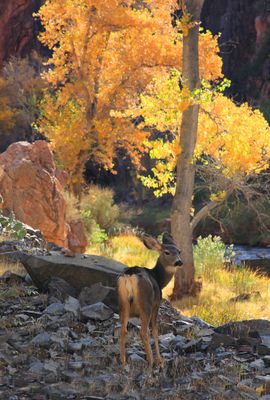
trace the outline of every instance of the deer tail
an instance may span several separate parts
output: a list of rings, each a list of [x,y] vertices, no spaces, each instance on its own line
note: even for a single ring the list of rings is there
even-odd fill
[[[136,297],[138,289],[138,279],[136,275],[123,275],[119,277],[118,282],[118,290],[119,302],[120,304],[127,301],[131,304],[133,302]]]

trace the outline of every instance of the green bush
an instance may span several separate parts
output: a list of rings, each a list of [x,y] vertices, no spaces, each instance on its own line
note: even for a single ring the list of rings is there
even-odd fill
[[[205,238],[199,237],[197,244],[193,247],[195,268],[198,275],[202,275],[211,281],[212,277],[214,280],[214,272],[218,269],[224,268],[224,263],[232,257],[233,253],[233,246],[226,247],[226,245],[222,242],[220,237],[210,235]]]
[[[80,205],[81,215],[84,221],[87,231],[91,229],[94,220],[99,226],[101,230],[105,230],[106,233],[109,233],[115,226],[118,220],[119,216],[119,207],[115,204],[113,198],[114,194],[112,190],[107,188],[100,188],[102,187],[91,185],[87,192],[88,193],[83,194]]]
[[[6,217],[0,214],[0,234],[5,237],[12,238],[14,238],[20,240],[24,238],[27,232],[22,222],[16,220],[14,213],[12,213],[7,217]]]
[[[89,242],[92,244],[102,244],[106,241],[108,240],[108,236],[105,230],[100,227],[100,226],[93,218],[90,210],[81,210],[81,217],[84,223],[87,232],[89,236]]]

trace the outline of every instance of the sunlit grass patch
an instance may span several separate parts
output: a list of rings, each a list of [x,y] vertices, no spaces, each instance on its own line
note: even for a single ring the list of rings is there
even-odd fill
[[[249,293],[258,289],[263,290],[265,285],[268,280],[262,278],[264,277],[257,272],[251,270],[247,267],[243,266],[239,266],[234,268],[233,272],[230,277],[230,286],[234,293],[237,295],[244,293]]]
[[[224,268],[213,273],[213,277],[210,281],[202,275],[203,287],[201,294],[196,298],[185,298],[179,301],[174,304],[182,313],[188,316],[195,315],[216,326],[232,321],[262,318],[270,319],[270,310],[268,306],[270,298],[270,282],[269,278],[260,275],[255,272],[248,269],[241,268],[235,267],[231,272]],[[239,295],[244,295],[244,300],[238,298]]]
[[[92,246],[88,247],[87,251],[92,254],[103,255],[112,258],[129,266],[133,266],[137,265],[149,268],[153,268],[158,257],[157,252],[148,250],[137,236],[133,235],[126,235],[122,235],[116,236],[110,239],[106,246]]]
[[[156,261],[158,256],[157,252],[147,249],[139,238],[135,236],[130,236],[123,235],[115,237],[111,240],[111,245],[112,257],[119,261],[120,261],[129,266],[133,266],[136,265],[150,268],[154,267]]]

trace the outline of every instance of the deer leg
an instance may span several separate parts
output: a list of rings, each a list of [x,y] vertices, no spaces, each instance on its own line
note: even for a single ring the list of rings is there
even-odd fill
[[[141,321],[141,326],[140,335],[145,348],[147,359],[149,365],[152,369],[153,361],[153,357],[151,348],[150,344],[150,340],[148,331],[149,325],[149,321],[150,319],[148,315],[143,313],[143,314],[140,315]]]
[[[158,307],[156,307],[153,311],[151,318],[152,334],[153,338],[154,338],[156,353],[157,358],[157,362],[160,367],[163,367],[163,361],[160,354],[158,338],[158,328],[157,321],[158,311]]]
[[[123,303],[120,312],[121,326],[121,330],[119,342],[120,342],[120,357],[123,369],[125,366],[126,362],[125,343],[126,336],[127,332],[127,327],[129,316],[130,310],[130,306],[129,302],[126,302],[123,306]]]

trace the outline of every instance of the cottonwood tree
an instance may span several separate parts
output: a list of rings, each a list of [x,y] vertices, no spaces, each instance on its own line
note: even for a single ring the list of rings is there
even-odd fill
[[[177,164],[176,191],[174,197],[171,215],[172,221],[172,232],[177,241],[178,245],[183,249],[184,264],[185,268],[177,273],[175,278],[174,297],[178,297],[183,293],[188,293],[192,287],[194,282],[194,265],[192,249],[192,233],[195,217],[192,224],[189,216],[192,205],[192,199],[194,188],[195,169],[194,162],[194,154],[197,137],[199,106],[198,104],[191,104],[183,113],[180,136],[180,142],[181,152],[178,159]],[[204,0],[189,0],[184,2],[187,11],[195,25],[189,29],[188,34],[183,36],[183,75],[189,90],[193,91],[200,86],[198,46],[199,28],[199,21]],[[256,140],[254,131],[247,137],[240,156],[240,160],[250,154],[253,163],[253,172],[259,172],[262,168],[267,168],[266,157],[269,153],[269,130],[265,125],[263,130],[258,132],[260,137],[259,143],[254,143]],[[225,158],[233,160],[236,152],[233,150],[238,147],[238,142],[237,137],[233,137],[231,144],[225,151]],[[212,208],[216,206],[216,201],[214,201],[198,212],[203,216]],[[261,157],[254,162],[252,155],[253,150],[258,152]],[[248,174],[250,169],[246,168],[244,173]],[[254,122],[258,119],[255,114]],[[228,189],[224,196],[228,195]],[[242,132],[245,138],[246,133]],[[226,174],[230,176],[230,171]],[[258,146],[256,150],[253,147]],[[229,109],[225,110],[229,113]],[[218,148],[220,150],[221,143]]]
[[[176,274],[174,293],[175,298],[194,290],[194,268],[192,248],[193,231],[202,219],[233,195],[242,195],[251,206],[261,195],[258,185],[258,181],[268,166],[270,146],[270,132],[268,124],[260,112],[251,108],[247,104],[237,105],[223,94],[227,81],[219,82],[217,78],[222,78],[221,70],[210,78],[204,76],[202,66],[195,72],[199,59],[198,48],[201,54],[200,42],[204,36],[209,41],[215,40],[210,33],[204,33],[199,36],[198,27],[199,12],[195,21],[190,17],[189,23],[191,27],[182,39],[188,48],[183,54],[183,66],[181,71],[172,70],[169,75],[156,78],[148,87],[145,93],[141,96],[139,104],[132,107],[127,114],[135,118],[140,115],[144,119],[139,127],[145,129],[151,126],[162,132],[157,139],[148,140],[147,144],[151,157],[156,161],[151,175],[142,178],[144,185],[153,188],[157,196],[168,192],[174,196],[171,219],[173,235],[183,253],[184,268]],[[194,178],[197,170],[200,185],[207,189],[209,201],[198,210],[194,210],[193,200],[194,192]],[[216,50],[215,57],[220,58]]]
[[[192,229],[190,223],[190,211],[192,207],[192,199],[194,188],[195,169],[193,159],[197,136],[199,105],[195,103],[187,107],[183,114],[180,132],[180,145],[181,151],[177,163],[176,191],[174,196],[171,214],[171,227],[173,236],[183,252],[184,267],[176,273],[175,278],[174,297],[188,292],[193,285],[195,274],[192,247]],[[194,91],[200,87],[199,63],[199,24],[201,12],[204,0],[189,0],[184,3],[192,25],[188,30],[187,34],[183,34],[183,60],[182,71],[186,86],[190,92]]]
[[[52,86],[45,97],[42,108],[42,117],[39,121],[39,129],[49,138],[60,163],[68,173],[70,187],[77,193],[83,180],[84,161],[91,158],[108,169],[113,170],[118,149],[123,149],[131,158],[134,165],[139,169],[141,156],[146,150],[145,141],[149,135],[147,131],[136,128],[130,118],[121,118],[121,112],[134,102],[154,76],[161,76],[172,67],[181,68],[182,61],[181,56],[182,42],[179,38],[178,32],[172,25],[172,15],[177,7],[177,0],[146,0],[142,2],[131,0],[109,0],[105,2],[98,0],[65,0],[60,3],[56,0],[46,0],[38,14],[45,31],[40,34],[40,40],[52,50],[52,57],[48,61],[49,71],[43,76]],[[221,72],[222,61],[215,57],[217,43],[204,36],[201,41],[202,74],[207,79],[216,78]]]

